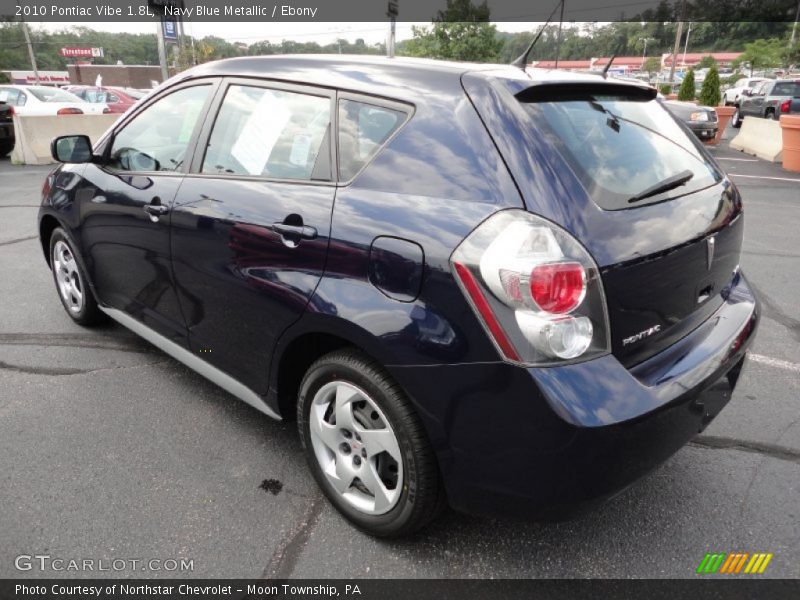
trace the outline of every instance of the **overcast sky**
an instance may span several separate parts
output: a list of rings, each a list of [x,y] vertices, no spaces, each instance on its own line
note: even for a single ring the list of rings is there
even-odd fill
[[[252,43],[263,40],[278,42],[284,39],[299,41],[315,41],[321,44],[326,44],[342,38],[352,41],[362,37],[369,45],[387,40],[388,23],[297,23],[243,22],[186,22],[185,27],[187,35],[192,35],[197,38],[214,35],[231,42]],[[54,31],[74,26],[85,26],[96,30],[114,32],[153,33],[157,24],[137,22],[79,23],[62,22],[54,23],[42,23],[28,22],[32,28],[43,28],[49,31]],[[500,31],[514,32],[535,30],[539,27],[539,23],[502,22],[496,24]],[[396,36],[398,41],[412,37],[411,28],[415,23],[397,22]],[[428,25],[431,23],[416,23],[416,25]]]

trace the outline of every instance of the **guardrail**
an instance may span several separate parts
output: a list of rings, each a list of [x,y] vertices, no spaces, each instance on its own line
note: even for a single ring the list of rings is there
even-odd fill
[[[98,140],[119,118],[121,114],[85,115],[33,116],[14,115],[14,126],[16,142],[11,155],[12,164],[42,165],[55,163],[50,154],[50,143],[53,138],[63,135],[78,134],[87,135],[93,141]]]

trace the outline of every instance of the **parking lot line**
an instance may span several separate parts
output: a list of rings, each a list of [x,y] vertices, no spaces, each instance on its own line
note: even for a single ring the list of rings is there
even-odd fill
[[[796,372],[800,372],[800,364],[794,363],[787,361],[773,358],[758,354],[751,353],[748,356],[751,361],[773,367]]]
[[[716,157],[717,160],[735,161],[740,162],[758,162],[758,159],[733,158],[731,157]]]
[[[795,182],[800,183],[800,179],[796,178],[773,177],[771,176],[747,175],[742,174],[738,173],[729,173],[729,175],[737,177],[756,179],[761,179],[782,181]]]

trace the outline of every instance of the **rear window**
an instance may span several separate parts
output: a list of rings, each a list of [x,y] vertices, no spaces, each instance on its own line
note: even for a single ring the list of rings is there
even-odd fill
[[[81,98],[73,94],[56,88],[36,87],[29,87],[28,90],[34,97],[43,102],[82,102]]]
[[[721,175],[703,155],[688,131],[674,119],[658,100],[633,99],[626,96],[595,94],[571,95],[567,98],[522,103],[547,138],[560,152],[596,203],[605,210],[627,209],[664,201],[698,191],[721,181]]]
[[[772,90],[771,95],[800,97],[800,82],[790,81],[786,81],[784,82],[777,82]]]

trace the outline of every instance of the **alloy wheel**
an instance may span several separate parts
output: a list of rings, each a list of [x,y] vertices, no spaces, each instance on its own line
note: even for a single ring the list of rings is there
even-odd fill
[[[84,287],[74,255],[68,245],[62,241],[57,241],[53,249],[53,268],[59,293],[65,305],[70,312],[77,314],[82,310],[84,303]]]
[[[335,381],[322,386],[314,397],[310,407],[309,426],[314,454],[324,475],[335,491],[349,504],[360,512],[371,515],[385,514],[396,505],[401,495],[404,477],[402,456],[396,435],[384,413],[366,392],[347,382]]]

